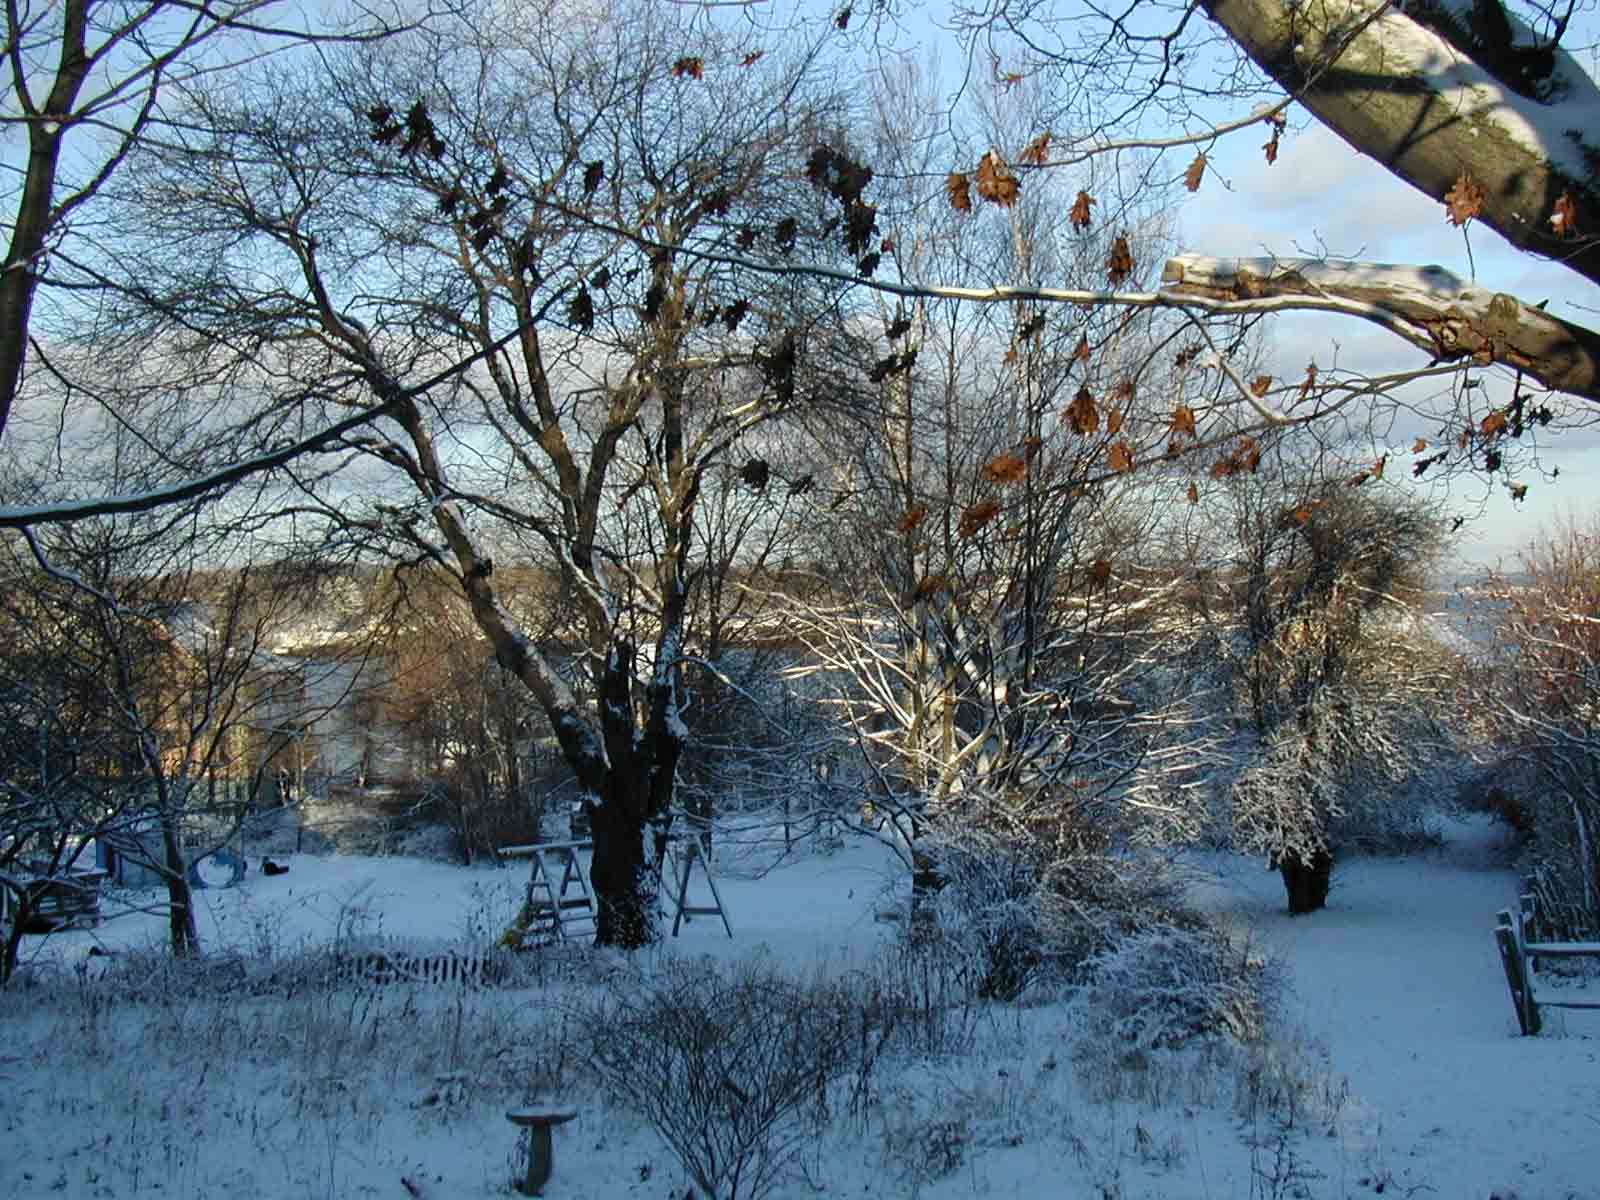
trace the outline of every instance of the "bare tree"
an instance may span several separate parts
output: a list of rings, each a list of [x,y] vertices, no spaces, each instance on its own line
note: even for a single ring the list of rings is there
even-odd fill
[[[835,454],[852,477],[852,499],[819,511],[814,531],[818,579],[793,620],[809,646],[821,688],[847,722],[868,795],[848,822],[893,844],[911,868],[916,910],[941,883],[941,856],[955,869],[956,839],[978,828],[1021,864],[1018,877],[1032,880],[1152,832],[1182,808],[1187,776],[1205,749],[1200,738],[1184,744],[1186,687],[1164,666],[1181,661],[1187,634],[1174,600],[1183,578],[1158,560],[1162,511],[1181,497],[1182,481],[1137,481],[1102,464],[1134,454],[1133,431],[1163,373],[1160,325],[1114,313],[1060,315],[1024,298],[977,313],[949,300],[919,297],[879,313],[889,350],[869,370],[878,390],[877,430]],[[884,233],[897,249],[889,279],[936,262],[962,261],[973,276],[1020,281],[1083,271],[1096,252],[1053,231],[1048,192],[1010,205],[1006,227],[989,236],[951,214],[929,213],[886,190]],[[886,96],[874,153],[908,155],[888,161],[894,179],[919,178],[911,153],[938,153],[937,139],[900,142],[908,111],[932,111],[915,78],[900,77]],[[1001,952],[991,990],[1011,995],[1019,985],[1008,952]],[[1017,114],[1000,106],[977,114],[980,137]]]
[[[34,333],[34,302],[41,288],[78,288],[104,270],[93,219],[80,222],[139,141],[162,128],[169,91],[290,46],[383,37],[390,28],[371,5],[356,6],[325,21],[308,19],[305,10],[276,0],[227,0],[199,5],[174,0],[129,4],[114,0],[61,0],[57,4],[15,0],[5,6],[3,56],[9,102],[0,116],[0,128],[21,133],[6,154],[3,209],[10,238],[0,276],[0,435],[4,432],[25,382],[25,367]],[[49,357],[36,354],[36,368],[49,372]]]
[[[389,419],[342,444],[373,482],[360,498],[310,464],[296,472],[298,521],[401,559],[429,559],[448,570],[497,659],[544,709],[591,810],[599,941],[632,947],[652,938],[652,836],[665,828],[683,736],[679,674],[695,514],[705,474],[753,430],[788,413],[849,399],[828,371],[829,296],[806,279],[773,283],[688,253],[755,242],[793,248],[829,217],[827,197],[792,185],[824,140],[838,100],[810,81],[815,50],[764,50],[738,35],[697,34],[695,56],[684,55],[686,17],[649,5],[579,12],[556,6],[512,13],[490,4],[468,20],[347,56],[334,73],[258,79],[248,99],[190,88],[186,127],[148,153],[137,178],[147,234],[145,285],[124,297],[156,337],[202,338],[189,369],[216,378],[238,371],[280,391],[252,420],[320,425],[341,411],[383,409]],[[487,535],[496,528],[539,543],[561,574],[567,635],[595,691],[592,711],[505,603]],[[657,541],[653,562],[634,562],[613,543],[618,503],[647,500]],[[471,361],[482,368],[439,384],[453,365]]]
[[[190,871],[191,863],[225,845],[256,800],[272,760],[310,714],[285,665],[270,654],[267,643],[305,596],[299,571],[222,562],[220,528],[210,540],[179,536],[169,521],[126,519],[75,524],[8,543],[6,625],[25,651],[5,656],[8,701],[22,721],[10,746],[15,759],[0,804],[0,856],[13,865],[31,859],[50,877],[77,866],[94,838],[112,835],[166,884],[171,950],[179,956],[199,952]],[[26,892],[14,886],[23,902],[6,957],[11,964],[26,915]],[[159,842],[150,845],[134,834],[153,833]]]

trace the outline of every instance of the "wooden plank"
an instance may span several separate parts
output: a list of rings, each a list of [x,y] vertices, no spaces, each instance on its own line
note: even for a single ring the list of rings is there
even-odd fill
[[[1526,943],[1524,949],[1527,954],[1548,957],[1574,958],[1579,957],[1600,957],[1600,942],[1564,942],[1560,943]]]
[[[1495,934],[1519,1027],[1523,1036],[1534,1036],[1540,1031],[1541,1023],[1538,1010],[1528,979],[1519,936],[1509,910],[1502,910],[1497,915]]]
[[[514,859],[531,858],[546,851],[584,851],[593,849],[593,839],[584,839],[564,842],[547,842],[499,847],[496,852],[500,857]]]

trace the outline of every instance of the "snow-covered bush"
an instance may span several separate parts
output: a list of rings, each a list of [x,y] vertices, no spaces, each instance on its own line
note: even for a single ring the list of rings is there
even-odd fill
[[[666,1141],[707,1200],[754,1200],[770,1192],[781,1180],[807,1137],[826,1121],[829,1085],[849,1067],[861,1034],[855,1006],[841,987],[793,982],[758,962],[723,970],[710,962],[661,960],[647,977],[619,972],[600,997],[579,1014],[584,1058],[614,1097],[643,1116]]]
[[[1091,829],[1033,827],[1026,831],[981,821],[973,823],[946,823],[922,842],[936,869],[940,887],[931,905],[931,926],[913,925],[913,936],[932,936],[943,952],[959,955],[967,962],[972,993],[983,999],[1014,1000],[1042,975],[1075,980],[1089,957],[1113,946],[1127,933],[1190,920],[1179,901],[1177,884],[1159,855],[1120,851]]]
[[[1071,1009],[1079,1029],[1089,1041],[1124,1045],[1132,1049],[1173,1048],[1204,1037],[1223,1036],[1246,1043],[1261,1038],[1282,985],[1280,970],[1245,945],[1235,944],[1223,930],[1203,924],[1192,927],[1156,926],[1124,936],[1083,964],[1087,982],[1075,998]]]

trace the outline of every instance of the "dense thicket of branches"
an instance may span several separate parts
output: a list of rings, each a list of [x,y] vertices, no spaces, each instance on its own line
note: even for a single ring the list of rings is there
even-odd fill
[[[710,819],[732,762],[788,759],[772,790],[849,781],[843,819],[891,839],[932,886],[928,831],[977,824],[1056,856],[1192,834],[1200,817],[1197,766],[1228,750],[1237,841],[1276,856],[1295,910],[1318,907],[1353,797],[1413,773],[1438,734],[1422,717],[1442,671],[1436,646],[1397,633],[1443,533],[1382,474],[1402,434],[1418,475],[1466,469],[1510,482],[1521,451],[1575,412],[1553,389],[1595,399],[1595,335],[1521,300],[1428,269],[1169,258],[1172,199],[1204,183],[1218,138],[1261,137],[1270,162],[1298,104],[1445,206],[1595,280],[1595,147],[1584,121],[1595,85],[1563,48],[1571,12],[1486,0],[1470,9],[1260,0],[1125,9],[957,2],[949,14],[966,70],[906,69],[891,7],[818,14],[624,0],[588,7],[470,3],[339,31],[275,24],[266,0],[203,7],[69,1],[7,8],[6,47],[17,152],[4,193],[10,244],[0,285],[0,526],[62,525],[194,500],[193,521],[149,525],[182,563],[82,552],[90,531],[143,546],[120,517],[18,554],[16,594],[77,606],[101,640],[91,654],[64,620],[34,621],[7,669],[13,816],[45,808],[104,746],[153,727],[142,711],[80,703],[73,690],[145,659],[153,606],[179,604],[200,567],[258,572],[238,551],[384,573],[419,601],[393,638],[433,620],[450,648],[391,647],[391,672],[414,685],[394,706],[464,793],[519,792],[525,743],[547,727],[579,787],[594,831],[599,940],[631,948],[653,939],[657,859],[687,776],[699,816]],[[1330,369],[1274,380],[1253,368],[1261,317],[1290,306],[1374,321],[1432,357],[1375,377]],[[212,698],[186,749],[139,750],[172,826],[220,747],[214,701],[264,661],[247,644],[197,690]],[[1495,701],[1525,735],[1559,725],[1527,691]],[[1319,471],[1289,479],[1269,469],[1312,429]],[[1566,645],[1577,625],[1530,615],[1511,640]],[[1593,891],[1589,810],[1573,801],[1581,885]],[[1182,529],[1210,522],[1203,553],[1184,553]],[[798,662],[813,678],[793,691],[771,676]],[[50,654],[76,665],[42,689]],[[1510,393],[1475,386],[1497,364]]]
[[[1600,925],[1600,682],[1600,534],[1592,520],[1546,530],[1523,555],[1521,579],[1498,578],[1487,592],[1497,614],[1480,625],[1485,644],[1476,665],[1471,711],[1480,731],[1490,734],[1500,768],[1493,783],[1504,791],[1500,808],[1531,834],[1528,861],[1541,902],[1540,909],[1554,936],[1592,938]]]

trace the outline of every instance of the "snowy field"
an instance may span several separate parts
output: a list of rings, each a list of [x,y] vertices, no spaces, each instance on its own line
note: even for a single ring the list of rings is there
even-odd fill
[[[870,1064],[837,1082],[821,1136],[806,1134],[773,1197],[1305,1198],[1312,1200],[1380,1195],[1517,1200],[1600,1200],[1600,1014],[1547,1012],[1547,1036],[1519,1039],[1490,931],[1495,910],[1514,904],[1516,884],[1494,826],[1453,824],[1444,848],[1408,858],[1354,860],[1342,865],[1328,912],[1292,921],[1281,913],[1281,885],[1258,861],[1208,856],[1196,886],[1200,901],[1283,965],[1289,982],[1278,1025],[1263,1043],[1135,1052],[1084,1037],[1085,1015],[1060,998],[926,1014]],[[703,917],[639,965],[587,950],[552,955],[522,987],[487,989],[383,987],[304,988],[223,998],[152,981],[147,1000],[120,1000],[94,978],[161,937],[161,918],[147,913],[27,943],[42,983],[0,995],[0,1197],[504,1197],[520,1164],[505,1109],[532,1102],[572,1104],[579,1117],[556,1131],[551,1200],[683,1199],[691,1182],[663,1138],[638,1115],[608,1103],[570,1048],[582,1005],[632,969],[660,974],[668,959],[708,955],[729,966],[752,957],[805,980],[908,979],[895,928],[875,916],[892,905],[889,864],[877,848],[858,845],[798,860],[761,877],[718,876],[735,936]],[[461,868],[416,859],[296,856],[288,874],[203,892],[202,936],[208,949],[287,959],[332,939],[401,938],[416,945],[487,944],[506,926],[520,898],[525,869]]]

